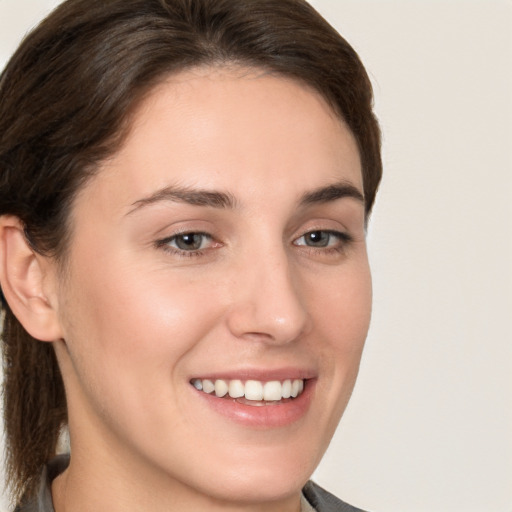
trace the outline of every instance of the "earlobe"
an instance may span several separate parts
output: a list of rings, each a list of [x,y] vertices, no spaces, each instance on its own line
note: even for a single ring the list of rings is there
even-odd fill
[[[31,336],[42,341],[54,341],[62,337],[54,300],[49,295],[48,291],[51,287],[49,281],[52,277],[49,273],[50,264],[48,259],[35,252],[30,246],[26,239],[21,221],[17,217],[4,215],[0,217],[0,281],[3,294],[13,313]]]

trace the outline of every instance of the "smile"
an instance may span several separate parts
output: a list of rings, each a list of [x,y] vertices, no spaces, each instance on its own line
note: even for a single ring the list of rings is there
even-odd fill
[[[248,380],[244,382],[238,379],[230,380],[218,379],[214,380],[206,379],[192,379],[191,384],[198,390],[208,394],[213,394],[219,398],[230,398],[242,400],[248,405],[264,405],[270,402],[279,402],[285,399],[293,399],[301,395],[304,389],[304,379],[287,379],[283,381],[276,380],[267,382],[255,380]]]

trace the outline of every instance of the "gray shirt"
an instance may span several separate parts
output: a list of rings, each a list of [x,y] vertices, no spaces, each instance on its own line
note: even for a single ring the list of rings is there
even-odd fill
[[[69,456],[63,455],[55,458],[44,468],[42,475],[40,484],[37,495],[34,499],[25,502],[16,508],[14,512],[55,512],[53,505],[51,493],[51,485],[53,480],[66,469],[69,463]],[[314,483],[309,481],[303,489],[302,512],[345,512],[365,512],[360,509],[355,508],[343,502]]]

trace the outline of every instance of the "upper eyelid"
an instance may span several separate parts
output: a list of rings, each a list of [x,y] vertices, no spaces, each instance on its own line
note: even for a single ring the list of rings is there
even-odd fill
[[[193,235],[191,234],[206,236],[212,238],[213,238],[213,235],[203,230],[183,229],[185,230],[180,230],[173,233],[167,236],[162,238],[163,239],[172,239],[180,236],[189,235]]]
[[[196,234],[203,235],[209,237],[213,239],[216,238],[212,231],[213,230],[209,230],[198,228],[197,229],[184,227],[184,228],[179,227],[172,230],[172,231],[168,228],[162,229],[158,237],[158,241],[167,241],[180,236],[191,234]],[[165,231],[169,231],[169,234],[165,234],[164,235]]]
[[[297,234],[293,237],[294,240],[315,232],[323,232],[328,233],[342,237],[351,237],[349,230],[342,228],[318,227],[312,226],[314,227],[309,227],[305,230],[302,230]]]
[[[313,231],[323,231],[348,232],[350,227],[350,222],[345,222],[343,217],[335,213],[331,214],[327,212],[317,212],[312,215],[299,216],[293,223],[292,231],[298,235]]]
[[[216,224],[209,219],[197,218],[173,218],[168,216],[164,216],[160,219],[155,219],[155,229],[151,231],[149,236],[154,239],[163,239],[188,233],[204,233],[213,236],[218,230],[215,225]]]

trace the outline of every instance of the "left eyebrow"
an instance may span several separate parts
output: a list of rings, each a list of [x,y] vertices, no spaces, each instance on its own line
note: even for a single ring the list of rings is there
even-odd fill
[[[313,190],[304,194],[301,199],[299,204],[302,206],[308,206],[314,204],[331,202],[343,198],[353,198],[364,204],[364,195],[357,187],[347,182],[342,182],[333,184]]]

